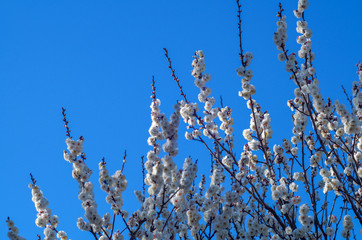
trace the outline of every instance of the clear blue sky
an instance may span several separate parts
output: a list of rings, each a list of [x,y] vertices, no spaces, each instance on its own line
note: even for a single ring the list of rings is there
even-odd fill
[[[63,150],[66,149],[61,107],[66,107],[73,136],[83,135],[86,140],[84,145],[89,167],[95,170],[92,179],[95,184],[100,213],[104,213],[109,207],[104,200],[105,195],[98,190],[98,162],[105,157],[111,172],[120,168],[124,149],[128,151],[126,170],[129,186],[124,196],[127,210],[135,210],[138,206],[132,193],[143,185],[139,158],[150,150],[146,143],[150,122],[150,84],[153,74],[156,80],[157,95],[162,101],[161,109],[170,115],[174,103],[180,99],[179,92],[170,75],[162,48],[167,47],[178,75],[189,97],[196,100],[197,89],[190,74],[192,57],[195,50],[203,49],[206,56],[206,71],[211,74],[212,80],[209,84],[215,97],[223,96],[224,104],[232,107],[234,112],[237,150],[238,155],[245,141],[241,136],[242,129],[248,128],[249,116],[244,100],[236,96],[242,85],[234,70],[239,66],[236,9],[236,1],[196,0],[172,1],[119,1],[43,0],[35,1],[0,1],[0,83],[1,131],[0,138],[1,160],[0,239],[6,239],[6,219],[9,215],[19,228],[21,235],[29,239],[35,239],[37,234],[43,236],[42,230],[35,226],[36,212],[27,186],[30,181],[29,172],[33,174],[50,203],[50,207],[60,218],[59,229],[65,230],[71,239],[84,239],[91,236],[76,229],[76,219],[84,214],[77,196],[77,183],[71,176],[71,165],[63,160]],[[362,12],[362,1],[353,0],[344,5],[341,1],[312,1],[306,13],[306,19],[313,31],[313,48],[316,55],[315,65],[324,97],[344,99],[341,83],[350,91],[352,81],[357,80],[355,63],[362,60],[361,32]],[[291,113],[286,104],[287,100],[293,97],[294,86],[284,68],[284,63],[278,62],[276,48],[272,41],[278,7],[276,1],[265,0],[259,1],[243,1],[242,25],[245,50],[253,52],[255,57],[251,67],[254,72],[253,84],[258,88],[255,97],[264,110],[270,111],[275,136],[271,143],[281,143],[282,138],[291,138]],[[199,151],[198,143],[186,143],[182,138],[180,142],[182,150],[177,160],[180,164],[185,156],[199,157],[200,173],[208,173],[209,159]],[[295,27],[297,22],[292,13],[297,5],[297,1],[284,1],[289,30],[288,48],[292,51],[297,51]],[[180,137],[184,135],[185,129],[181,123]]]

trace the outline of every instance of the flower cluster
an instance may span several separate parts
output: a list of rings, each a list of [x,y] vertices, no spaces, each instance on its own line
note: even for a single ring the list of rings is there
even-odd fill
[[[341,120],[344,127],[343,130],[343,134],[341,135],[344,135],[344,133],[349,134],[357,134],[361,132],[361,129],[359,125],[359,122],[356,116],[350,114],[347,110],[345,106],[346,105],[340,104],[338,100],[336,100],[335,103],[337,114],[341,116]],[[343,129],[339,130],[342,131],[342,130]]]
[[[52,211],[51,210],[48,206],[49,202],[48,201],[44,196],[42,192],[39,187],[35,183],[35,179],[34,181],[32,177],[33,183],[29,184],[29,187],[32,191],[32,201],[34,202],[36,210],[38,211],[37,218],[35,222],[38,227],[44,227],[45,229],[44,230],[45,240],[52,240],[56,239],[56,237],[60,238],[62,240],[66,240],[68,239],[67,234],[63,231],[57,231],[56,228],[57,227],[59,223],[58,219],[59,219],[57,215],[52,215]]]
[[[190,158],[186,158],[184,162],[183,169],[180,181],[180,188],[184,189],[188,189],[190,188],[192,184],[194,179],[195,179],[196,175],[198,169],[196,164],[193,164],[192,159]]]
[[[195,53],[194,59],[192,63],[193,71],[192,69],[192,74],[195,78],[195,84],[199,89],[200,87],[200,94],[199,92],[198,98],[200,102],[205,103],[206,107],[211,109],[211,108],[213,104],[207,100],[208,97],[211,93],[212,92],[210,88],[206,87],[205,88],[205,83],[210,82],[211,78],[210,74],[206,73],[202,73],[206,70],[205,63],[205,57],[203,51],[200,50]]]
[[[345,215],[343,219],[343,226],[344,230],[341,231],[341,234],[343,238],[347,238],[351,237],[351,232],[349,232],[353,229],[353,225],[352,218],[350,215]]]
[[[220,125],[220,129],[224,131],[227,136],[229,136],[229,139],[232,139],[232,143],[233,141],[232,134],[234,131],[233,127],[231,126],[235,123],[234,122],[233,118],[231,118],[232,109],[229,107],[224,107],[218,112],[218,116],[220,120],[223,123]]]
[[[185,103],[181,102],[183,103],[180,112],[182,119],[183,117],[184,122],[188,124],[190,126],[195,126],[197,123],[197,119],[195,115],[195,114],[199,109],[197,103]],[[190,139],[201,134],[195,131],[194,130],[193,134],[188,134],[187,133],[186,138]]]
[[[184,120],[190,126],[188,127],[194,130],[191,132],[186,132],[185,135],[186,139],[190,140],[195,139],[199,139],[202,134],[207,137],[211,139],[216,139],[221,140],[220,134],[218,131],[218,125],[214,121],[217,117],[220,110],[219,108],[213,107],[216,102],[215,98],[210,96],[212,91],[211,88],[205,86],[205,84],[211,80],[211,75],[203,72],[206,70],[205,63],[205,56],[202,50],[200,50],[195,52],[194,59],[192,63],[193,68],[192,73],[195,79],[194,84],[200,89],[200,93],[198,95],[198,100],[204,104],[203,118],[199,117],[197,113],[199,109],[197,103],[192,103],[182,104],[181,115]],[[197,123],[201,127],[199,128],[195,127]]]
[[[86,231],[101,232],[101,228],[102,226],[107,224],[107,220],[105,223],[102,218],[98,213],[97,208],[97,204],[94,198],[93,188],[93,184],[89,181],[85,183],[84,182],[84,186],[80,189],[78,196],[78,197],[82,202],[82,206],[85,212],[84,216],[89,222],[90,223],[85,223],[85,221],[81,218],[79,218],[77,224],[78,228],[84,231]]]
[[[19,229],[15,226],[14,221],[9,218],[5,221],[7,222],[7,226],[9,231],[7,235],[10,240],[25,240],[25,238],[24,238],[17,234],[19,234]]]
[[[89,180],[90,176],[91,176],[92,172],[84,162],[85,158],[85,154],[83,152],[82,153],[83,149],[84,138],[80,137],[77,141],[70,139],[72,138],[67,138],[66,141],[67,147],[69,152],[65,151],[64,152],[64,159],[69,162],[73,165],[72,177],[77,180],[80,186]],[[77,157],[80,156],[80,158]]]
[[[123,206],[123,202],[122,193],[126,190],[127,184],[128,184],[125,176],[121,170],[116,171],[114,175],[110,177],[106,168],[106,164],[104,160],[104,158],[99,164],[99,171],[100,169],[99,176],[99,182],[101,186],[101,189],[107,193],[108,194],[106,198],[107,203],[111,204],[111,208],[114,212],[116,214],[120,213],[125,214],[129,214],[125,211],[121,211],[121,207]],[[109,221],[108,222],[104,222],[103,225],[107,225]]]
[[[309,232],[312,228],[313,226],[314,220],[312,216],[308,216],[310,209],[307,204],[304,204],[300,206],[299,213],[298,221],[302,224],[302,227],[297,230],[294,234],[294,235],[296,238],[300,238],[304,237],[305,233]]]
[[[65,151],[64,152],[64,159],[67,161],[71,163],[83,152],[83,146],[84,140],[82,137],[78,140],[76,141],[72,139],[70,137],[66,139],[67,148],[69,152]]]
[[[155,195],[159,193],[164,184],[171,184],[172,177],[176,171],[176,166],[172,159],[172,157],[176,156],[178,152],[177,143],[178,135],[177,131],[179,123],[181,103],[176,104],[174,107],[176,111],[171,116],[169,122],[163,113],[161,113],[159,107],[161,103],[159,99],[153,99],[151,106],[152,111],[151,115],[152,123],[149,130],[150,136],[147,143],[154,148],[148,152],[147,157],[148,161],[144,164],[147,172],[145,183],[151,186],[147,189],[150,195]],[[169,154],[161,159],[158,155],[161,153],[161,145],[157,141],[159,140],[167,140],[162,146],[162,150]]]
[[[354,107],[354,112],[357,118],[360,120],[362,119],[362,97],[361,86],[360,82],[355,81],[354,83],[353,81],[352,93],[353,91],[353,98],[352,102]],[[357,73],[361,75],[360,77],[362,80],[362,74],[360,74],[362,71],[362,70],[359,70]],[[362,64],[358,64],[360,65],[358,67],[362,69]]]
[[[243,90],[239,92],[239,96],[245,98],[243,99],[247,100],[253,95],[256,93],[256,89],[254,85],[250,84],[251,80],[253,76],[253,71],[250,69],[245,69],[250,65],[252,58],[253,60],[253,55],[251,52],[247,52],[244,56],[245,57],[245,61],[243,61],[242,65],[236,69],[237,75],[241,77],[242,77],[242,88]]]
[[[287,34],[287,28],[286,17],[281,15],[277,15],[281,18],[280,19],[277,23],[278,29],[277,27],[277,31],[274,34],[273,39],[274,43],[277,47],[278,50],[283,51],[284,47],[285,47],[288,35]],[[282,53],[281,52],[278,56],[278,59],[281,61],[285,61],[286,59],[285,55]]]
[[[254,55],[250,52],[246,52],[245,55],[240,54],[241,58],[242,65],[237,69],[237,75],[242,78],[242,88],[243,90],[239,92],[239,96],[244,98],[247,102],[247,108],[251,109],[250,120],[250,129],[243,130],[243,136],[248,142],[249,148],[255,151],[261,148],[264,152],[264,156],[266,159],[269,158],[270,153],[267,153],[268,149],[263,147],[268,143],[268,139],[271,139],[273,132],[270,125],[271,119],[268,112],[262,112],[261,108],[255,99],[252,99],[252,95],[256,94],[256,89],[254,85],[250,84],[253,74],[251,69],[245,70],[250,65]],[[252,137],[254,132],[256,133],[256,139]]]
[[[85,162],[86,158],[83,152],[83,148],[84,138],[80,137],[77,141],[73,140],[69,137],[66,141],[67,146],[69,153],[64,150],[64,156],[65,160],[71,162],[73,167],[72,177],[78,181],[79,187],[78,198],[83,203],[81,204],[85,212],[84,216],[89,221],[87,222],[82,218],[78,218],[77,225],[80,230],[86,231],[90,231],[94,233],[100,233],[105,231],[103,227],[108,225],[110,218],[107,214],[102,218],[98,213],[97,208],[97,204],[94,197],[93,187],[93,183],[89,181],[91,176],[92,172],[89,168]],[[69,158],[70,155],[73,158]]]

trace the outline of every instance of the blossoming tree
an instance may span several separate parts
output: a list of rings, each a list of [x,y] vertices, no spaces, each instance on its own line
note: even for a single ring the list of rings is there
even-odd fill
[[[190,101],[182,87],[167,50],[164,50],[171,74],[180,90],[181,98],[174,107],[174,111],[169,118],[160,110],[161,102],[156,96],[155,80],[152,81],[151,122],[147,143],[151,147],[146,157],[142,158],[144,183],[143,188],[134,192],[141,206],[136,212],[128,212],[123,203],[123,193],[127,186],[126,173],[123,168],[126,161],[125,152],[122,168],[110,175],[104,158],[99,164],[99,185],[107,195],[106,200],[112,210],[104,215],[98,212],[90,177],[93,172],[88,166],[83,148],[84,138],[75,139],[71,134],[66,113],[63,109],[67,149],[64,153],[64,159],[72,165],[72,177],[78,182],[79,196],[85,215],[77,220],[78,229],[89,232],[91,238],[102,240],[137,239],[319,239],[360,239],[362,220],[362,90],[362,64],[357,65],[357,81],[353,82],[352,93],[348,100],[352,111],[348,111],[346,105],[322,96],[313,62],[315,55],[312,49],[312,31],[306,23],[308,0],[300,0],[294,14],[297,19],[297,32],[301,35],[296,39],[301,49],[296,53],[289,53],[287,43],[287,24],[282,4],[277,15],[277,27],[273,40],[279,52],[278,59],[285,63],[285,69],[295,84],[294,98],[287,102],[292,112],[293,126],[293,137],[273,146],[270,142],[273,134],[269,112],[263,110],[254,97],[257,88],[252,84],[253,73],[252,66],[253,53],[243,50],[241,34],[241,3],[237,0],[240,47],[240,66],[235,70],[243,85],[239,95],[245,100],[250,112],[250,127],[241,133],[247,142],[244,146],[234,146],[234,136],[232,108],[228,106],[215,107],[216,101],[208,85],[211,75],[205,72],[205,55],[203,51],[196,51],[192,63],[192,75],[195,79],[195,85],[200,91],[197,102]],[[45,239],[68,239],[67,233],[58,226],[58,216],[53,214],[43,193],[31,174],[30,190],[37,212],[36,225],[44,230]],[[202,145],[211,157],[211,182],[206,181],[207,176],[203,174],[197,178],[199,164],[210,160],[192,160],[192,154],[184,160],[182,168],[178,168],[175,160],[178,155],[178,137],[180,120],[188,124],[184,137],[191,142]],[[9,239],[23,239],[13,221],[7,218]]]

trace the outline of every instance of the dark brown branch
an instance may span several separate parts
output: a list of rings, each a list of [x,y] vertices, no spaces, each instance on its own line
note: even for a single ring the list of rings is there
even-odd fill
[[[66,129],[66,136],[70,138],[72,138],[70,134],[71,131],[70,130],[68,126],[69,122],[66,117],[66,109],[62,107],[62,111],[64,126]]]
[[[179,78],[175,75],[175,71],[173,67],[172,66],[172,62],[168,54],[168,50],[165,48],[163,48],[165,52],[165,55],[167,59],[169,66],[168,66],[171,70],[173,79],[175,80],[179,88],[181,93],[180,94],[184,99],[186,103],[189,103],[189,101],[188,101],[185,93],[183,92],[182,87],[180,84]]]

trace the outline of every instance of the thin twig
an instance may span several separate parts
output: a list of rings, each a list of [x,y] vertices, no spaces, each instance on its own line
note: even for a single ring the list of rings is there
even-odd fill
[[[243,66],[245,67],[246,65],[246,63],[244,59],[242,44],[242,38],[241,21],[242,23],[241,16],[242,11],[241,9],[241,5],[239,0],[236,0],[238,11],[237,9],[238,25],[238,29],[239,45],[240,52],[239,53],[240,60]]]
[[[175,75],[175,71],[172,66],[172,62],[168,54],[168,50],[165,48],[163,48],[165,52],[165,55],[167,59],[169,65],[169,69],[170,68],[172,72],[172,76],[173,78],[176,82],[179,88],[181,93],[180,94],[184,99],[186,103],[189,103],[189,101],[188,101],[185,93],[183,92],[182,87],[180,84],[179,78]]]
[[[125,149],[122,163],[121,172],[123,173],[124,168],[126,161],[127,153],[127,149],[126,151]]]
[[[66,136],[70,138],[72,138],[70,134],[71,131],[70,130],[68,126],[69,122],[66,117],[66,109],[62,107],[62,111],[64,126],[66,129]]]
[[[348,94],[346,90],[342,84],[341,86],[342,88],[344,93],[346,96],[347,101],[349,102],[351,107],[353,113],[353,108],[354,110],[352,99]]]

